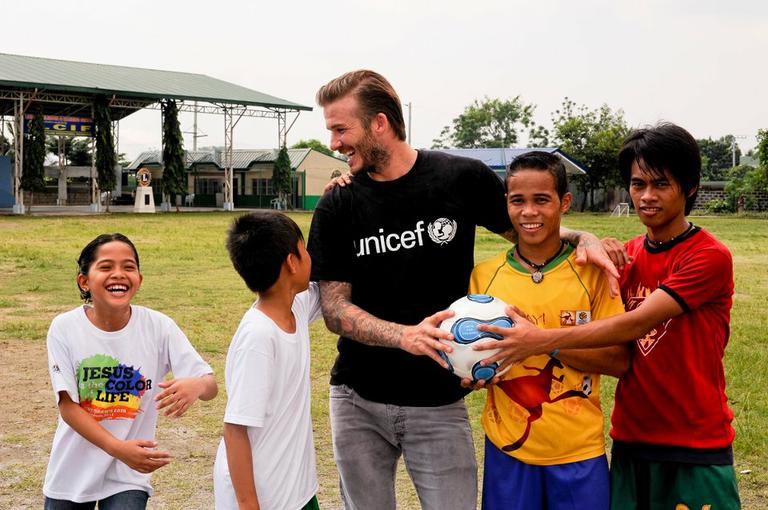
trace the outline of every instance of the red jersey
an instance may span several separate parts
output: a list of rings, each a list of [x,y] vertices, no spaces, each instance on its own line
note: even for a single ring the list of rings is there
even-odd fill
[[[680,304],[685,313],[657,325],[643,337],[631,342],[632,360],[629,371],[618,383],[610,437],[621,442],[703,449],[731,447],[735,434],[731,422],[734,416],[727,403],[723,358],[729,335],[730,310],[732,305],[733,283],[732,259],[729,250],[708,232],[697,227],[687,234],[660,247],[649,244],[644,235],[628,241],[625,246],[633,262],[625,267],[621,279],[622,295],[627,312],[634,309],[652,292],[658,288],[666,292]]]

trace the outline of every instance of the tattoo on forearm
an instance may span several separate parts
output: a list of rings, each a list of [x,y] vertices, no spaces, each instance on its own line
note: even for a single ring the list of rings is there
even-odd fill
[[[399,347],[404,326],[377,318],[350,302],[351,294],[351,284],[345,282],[321,281],[319,285],[321,301],[321,305],[326,326],[333,332],[368,345],[391,347]]]
[[[583,244],[586,240],[580,231],[572,230],[561,226],[560,231],[560,236],[562,240],[566,241],[575,246],[581,243],[585,246],[587,245]]]

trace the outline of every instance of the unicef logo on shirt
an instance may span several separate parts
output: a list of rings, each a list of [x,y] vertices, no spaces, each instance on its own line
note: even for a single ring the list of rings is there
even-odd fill
[[[439,218],[428,224],[427,231],[429,236],[432,241],[438,244],[446,244],[454,238],[457,228],[457,224],[455,220],[451,220],[447,218]]]

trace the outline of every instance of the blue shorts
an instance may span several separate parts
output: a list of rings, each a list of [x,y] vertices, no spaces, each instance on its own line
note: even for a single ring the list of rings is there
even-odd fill
[[[608,464],[605,455],[583,461],[557,465],[538,466],[524,463],[504,453],[489,441],[486,436],[482,500],[482,509],[487,510],[608,510],[610,499]]]

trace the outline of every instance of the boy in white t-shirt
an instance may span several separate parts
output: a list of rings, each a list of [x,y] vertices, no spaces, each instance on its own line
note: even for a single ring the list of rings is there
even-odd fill
[[[311,259],[305,248],[302,234],[296,223],[283,214],[272,211],[257,211],[240,217],[234,221],[228,233],[227,247],[232,263],[249,288],[259,294],[259,298],[244,315],[231,343],[226,360],[225,377],[228,399],[224,419],[224,432],[214,467],[215,504],[217,509],[306,510],[319,508],[315,494],[318,489],[310,409],[311,405],[309,370],[309,324],[321,315],[318,288],[309,282]]]

